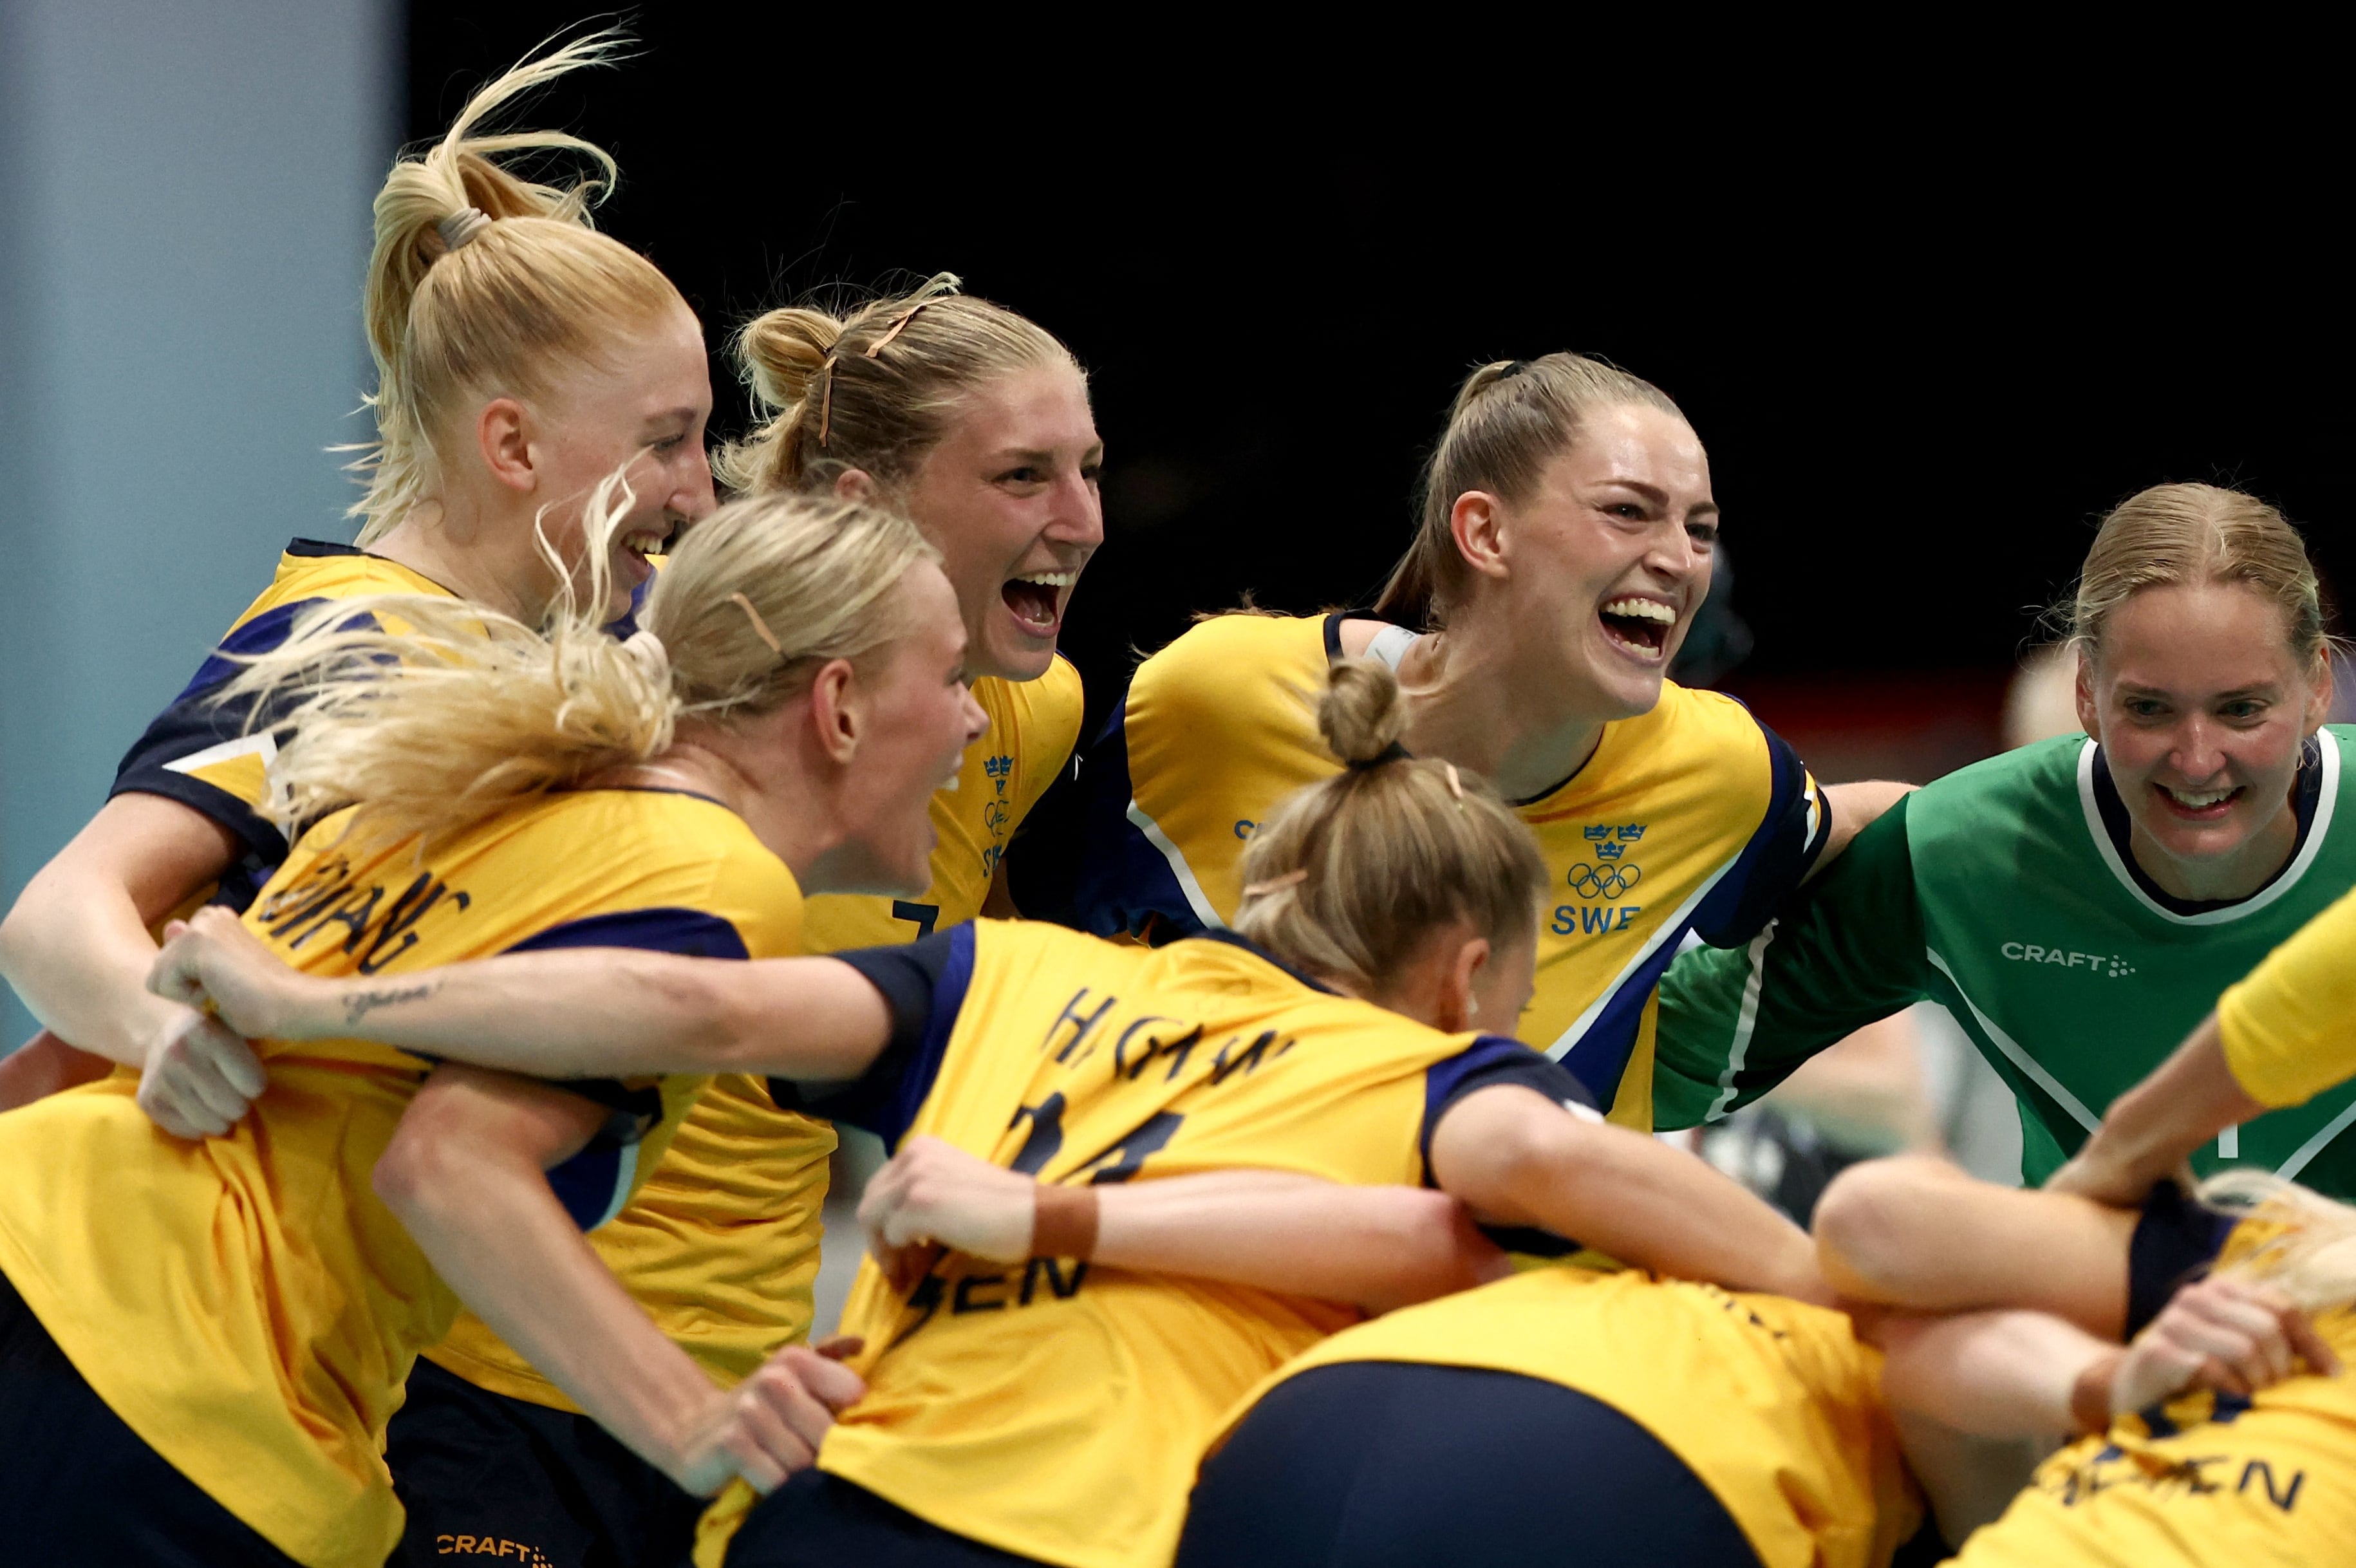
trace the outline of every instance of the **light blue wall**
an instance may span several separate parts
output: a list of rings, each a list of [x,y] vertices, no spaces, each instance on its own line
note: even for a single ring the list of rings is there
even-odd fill
[[[339,514],[352,494],[327,446],[365,434],[366,421],[350,417],[369,379],[358,311],[372,195],[400,133],[402,16],[394,0],[0,0],[0,566],[8,586],[0,621],[0,901],[7,901],[102,802],[116,760],[267,577],[290,535],[348,539]],[[33,1025],[19,1003],[1,987],[0,1051],[19,1043]]]

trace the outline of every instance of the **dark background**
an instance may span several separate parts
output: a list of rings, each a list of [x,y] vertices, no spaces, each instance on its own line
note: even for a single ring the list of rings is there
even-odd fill
[[[1569,347],[1605,356],[1669,390],[1706,441],[1754,654],[1728,684],[1787,730],[1834,715],[1904,715],[1954,731],[1957,758],[1991,746],[1997,696],[2041,607],[2065,590],[2100,512],[2141,486],[2173,478],[2234,483],[2275,501],[2305,528],[2327,575],[2351,583],[2350,330],[2329,148],[2283,103],[2230,78],[2192,94],[2156,81],[2104,102],[2084,82],[1910,105],[1904,80],[1869,103],[1794,95],[1719,109],[1559,78],[1558,96],[1462,94],[1321,76],[1151,74],[1149,55],[1048,48],[1029,32],[908,22],[822,42],[792,14],[766,24],[670,6],[635,16],[639,58],[560,86],[530,118],[580,131],[618,156],[625,179],[600,222],[665,267],[722,346],[728,329],[766,305],[907,283],[944,268],[1063,336],[1090,370],[1107,452],[1107,542],[1079,590],[1064,640],[1103,710],[1130,657],[1242,594],[1293,611],[1362,599],[1409,535],[1417,470],[1462,372],[1475,362]],[[412,0],[409,134],[437,136],[471,89],[583,13],[534,3],[487,8]],[[743,429],[747,405],[715,357],[719,432]]]

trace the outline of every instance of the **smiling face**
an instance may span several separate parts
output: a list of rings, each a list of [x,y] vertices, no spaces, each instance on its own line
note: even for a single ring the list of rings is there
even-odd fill
[[[1647,712],[1657,703],[1665,673],[1708,590],[1719,519],[1706,453],[1689,425],[1673,414],[1647,406],[1623,404],[1590,414],[1571,447],[1548,461],[1533,493],[1515,502],[1495,501],[1505,592],[1500,610],[1564,667],[1560,677],[1592,698],[1593,718],[1625,718]]]
[[[929,811],[934,793],[956,781],[965,748],[988,730],[988,716],[969,692],[966,665],[967,640],[952,590],[939,569],[928,561],[918,563],[894,589],[915,628],[858,674],[862,726],[841,797],[844,806],[844,843],[828,857],[826,891],[918,893],[931,883],[930,857],[936,841]]]
[[[599,363],[573,368],[539,400],[531,457],[541,482],[533,494],[562,558],[579,569],[584,505],[598,484],[625,464],[634,502],[616,525],[607,550],[612,581],[605,618],[612,621],[628,610],[632,593],[652,575],[647,555],[659,551],[676,529],[710,513],[716,504],[704,447],[704,429],[712,403],[701,325],[682,304],[645,331],[614,344]]]
[[[950,417],[945,436],[924,458],[904,492],[905,510],[943,556],[969,640],[966,657],[970,674],[1021,681],[1038,678],[1051,667],[1061,622],[1080,573],[1104,537],[1098,476],[1103,453],[1082,376],[1069,361],[1059,360],[1001,376],[970,390]]]
[[[2321,722],[2331,702],[2329,665],[2304,663],[2290,648],[2283,610],[2255,590],[2233,582],[2146,588],[2111,612],[2102,624],[2100,644],[2081,658],[2076,697],[2081,722],[2100,740],[2115,784],[2133,822],[2132,846],[2139,865],[2167,891],[2187,899],[2233,898],[2255,891],[2286,861],[2297,833],[2291,798],[2303,741]]]

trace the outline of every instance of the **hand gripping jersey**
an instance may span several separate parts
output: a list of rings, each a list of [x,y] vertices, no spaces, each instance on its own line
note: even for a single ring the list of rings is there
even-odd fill
[[[1720,945],[1745,942],[1810,869],[1829,828],[1820,793],[1794,753],[1730,698],[1667,685],[1652,713],[1610,724],[1585,767],[1548,793],[1515,807],[1535,834],[1554,879],[1539,936],[1536,997],[1518,1030],[1569,1068],[1621,1124],[1650,1129],[1654,986],[1688,933]],[[1066,908],[1033,910],[1106,936],[1125,932],[1154,936],[1223,928],[1238,906],[1242,854],[1257,825],[1295,790],[1341,771],[1315,729],[1314,701],[1339,651],[1343,615],[1295,619],[1239,613],[1202,623],[1145,662],[1081,770],[1082,807],[1068,829],[1086,835]],[[1371,654],[1394,659],[1411,638],[1397,628],[1378,635]]]
[[[2078,1146],[2109,1104],[2157,1066],[2233,982],[2356,882],[2356,836],[2336,824],[2351,731],[2329,726],[2311,745],[2296,799],[2302,830],[2293,857],[2274,880],[2246,900],[2212,906],[2183,905],[2147,883],[2127,851],[2127,819],[2094,741],[2059,738],[1976,763],[1914,793],[1867,829],[1785,914],[1741,952],[1686,954],[1662,987],[1656,1112],[1661,1126],[1689,1125],[1755,1098],[1815,1051],[1923,997],[1942,1003],[2018,1096],[2024,1134],[2023,1180],[2039,1184]],[[2356,1114],[2356,1084],[2233,1129],[2193,1162],[2202,1175],[2239,1161],[2279,1172],[2334,1197],[2356,1197],[2356,1141],[2340,1138]]]
[[[241,669],[236,656],[261,655],[279,647],[304,613],[324,603],[393,592],[449,596],[449,591],[397,562],[348,546],[298,539],[290,542],[267,589],[241,613],[180,694],[159,714],[121,762],[109,797],[131,792],[164,795],[201,813],[235,837],[244,859],[223,878],[222,899],[240,910],[288,853],[285,837],[265,811],[265,770],[277,747],[267,725],[249,723],[251,704],[215,705],[212,696]]]
[[[715,1080],[679,1131],[663,1162],[631,1206],[592,1237],[597,1251],[666,1332],[726,1385],[740,1381],[778,1348],[809,1335],[834,1129],[827,1121],[778,1108],[759,1077],[730,1073]],[[933,796],[933,884],[919,900],[825,895],[810,899],[804,909],[804,944],[813,953],[904,943],[979,915],[1010,836],[1068,760],[1080,725],[1082,692],[1076,669],[1059,657],[1041,680],[1018,684],[989,677],[974,683],[974,694],[990,716],[990,730],[967,752],[956,785]],[[427,1357],[480,1387],[562,1411],[578,1408],[471,1313],[462,1313],[446,1339]]]
[[[2080,1440],[2046,1461],[2000,1519],[1973,1534],[1955,1561],[1956,1568],[2308,1568],[2348,1562],[2356,1549],[2356,1370],[2334,1377],[2299,1376],[2273,1385],[2246,1400],[2201,1390],[2115,1423],[2107,1435]],[[2214,1226],[2210,1250],[2227,1265],[2247,1256],[2278,1236],[2280,1225],[2262,1216]],[[2356,1312],[2343,1307],[2316,1316],[2315,1328],[2348,1369],[2356,1369]],[[2147,1288],[2140,1292],[2156,1309],[2169,1292]]]
[[[1225,934],[1151,949],[1100,941],[1047,924],[980,921],[905,948],[847,955],[893,1000],[894,1042],[866,1077],[820,1105],[893,1141],[921,1133],[1050,1183],[1098,1184],[1250,1166],[1360,1184],[1422,1182],[1428,1129],[1458,1096],[1494,1083],[1528,1083],[1554,1098],[1587,1102],[1575,1079],[1523,1046],[1494,1037],[1445,1034],[1308,982]],[[950,1253],[903,1297],[867,1263],[852,1290],[843,1326],[868,1342],[855,1365],[871,1391],[827,1436],[819,1465],[946,1529],[1025,1557],[1085,1568],[1165,1563],[1174,1551],[1197,1455],[1234,1398],[1292,1354],[1357,1318],[1350,1308],[1236,1286],[1046,1258],[1008,1267]],[[708,1521],[698,1561],[713,1562],[730,1520],[724,1503]]]
[[[445,1331],[458,1303],[370,1187],[370,1172],[432,1062],[364,1040],[257,1044],[269,1064],[270,1087],[230,1136],[184,1143],[159,1131],[134,1104],[135,1080],[122,1074],[0,1116],[0,1267],[97,1394],[150,1446],[251,1527],[309,1568],[377,1568],[399,1539],[402,1518],[380,1453],[414,1354]],[[789,955],[798,948],[798,899],[791,875],[734,814],[702,797],[658,791],[592,790],[553,795],[493,818],[418,862],[412,845],[366,850],[337,846],[340,814],[308,832],[244,917],[248,927],[289,963],[314,976],[383,976],[507,952],[559,946],[626,946],[734,958]],[[605,1133],[550,1176],[551,1185],[584,1226],[611,1215],[655,1163],[701,1080],[684,1076],[638,1084],[568,1084],[616,1110]]]
[[[1881,1568],[1921,1522],[1921,1507],[1879,1393],[1880,1353],[1857,1340],[1847,1315],[1780,1297],[1659,1278],[1633,1270],[1605,1274],[1558,1264],[1390,1314],[1323,1341],[1256,1387],[1221,1425],[1224,1434],[1279,1382],[1312,1368],[1354,1361],[1395,1361],[1495,1370],[1553,1382],[1609,1404],[1642,1425],[1680,1458],[1729,1510],[1765,1568]]]

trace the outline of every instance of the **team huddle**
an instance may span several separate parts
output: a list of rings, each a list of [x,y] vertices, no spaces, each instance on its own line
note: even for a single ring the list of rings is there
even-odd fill
[[[1097,734],[1056,636],[1102,529],[1099,439],[1082,368],[1050,331],[939,276],[911,293],[758,315],[732,342],[765,422],[712,453],[704,325],[654,265],[588,222],[613,162],[573,136],[487,128],[529,90],[613,54],[600,34],[518,66],[381,188],[363,315],[380,379],[356,544],[302,540],[123,760],[109,798],[0,923],[0,968],[45,1030],[0,1063],[0,1521],[12,1562],[353,1567],[511,1560],[544,1568],[1033,1563],[1093,1568],[1560,1563],[1737,1565],[2322,1563],[2356,1551],[2356,877],[2320,591],[2298,533],[2260,499],[2205,484],[2157,485],[2103,520],[2066,613],[2082,727],[1928,784],[1826,783],[1737,701],[1665,678],[1708,591],[1719,518],[1702,441],[1663,389],[1570,352],[1481,366],[1457,389],[1400,563],[1372,606],[1313,616],[1214,612],[1141,664]],[[1854,1031],[1925,999],[1944,1004],[2018,1101],[2025,1188],[1988,1185],[1928,1156],[1868,1160],[1837,1177],[1805,1229],[1660,1133],[1719,1122]],[[892,1153],[860,1200],[863,1237],[820,1233],[838,1126],[874,1132]],[[866,1249],[837,1337],[811,1343],[820,1245]],[[573,154],[599,177],[536,184],[513,162]]]

